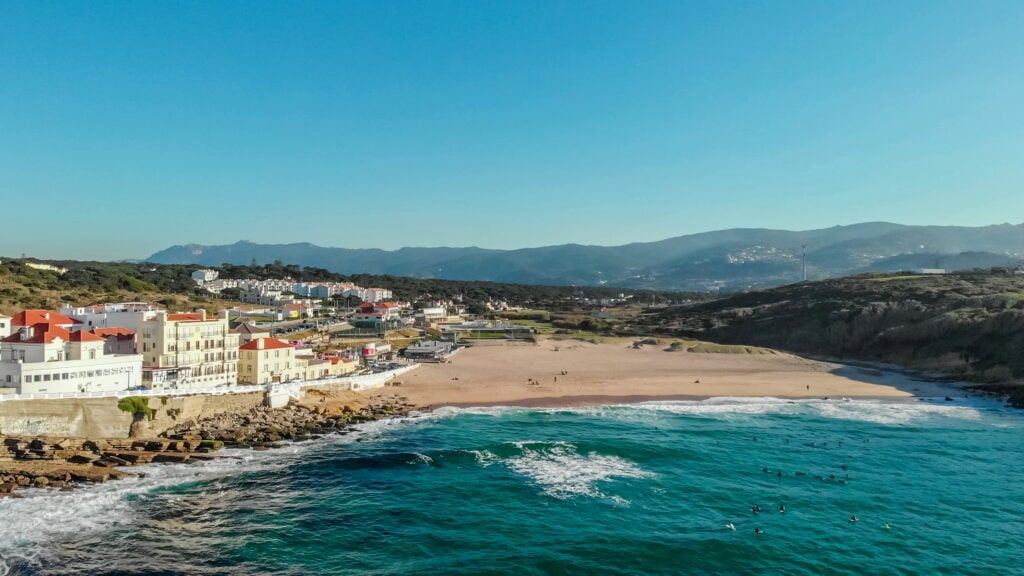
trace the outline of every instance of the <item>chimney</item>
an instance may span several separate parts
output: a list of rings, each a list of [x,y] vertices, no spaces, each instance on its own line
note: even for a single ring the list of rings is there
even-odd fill
[[[201,314],[201,318],[204,320],[206,320],[206,310],[201,308],[196,310],[197,313]]]
[[[259,338],[257,341],[257,348],[260,350],[264,349],[265,342],[265,338]]]

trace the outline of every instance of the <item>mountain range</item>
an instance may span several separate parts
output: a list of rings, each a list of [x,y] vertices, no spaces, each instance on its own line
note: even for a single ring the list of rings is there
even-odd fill
[[[146,261],[157,263],[205,265],[267,263],[277,260],[291,264],[323,268],[345,274],[363,273],[432,278],[557,285],[599,285],[672,290],[739,290],[788,284],[802,279],[802,252],[806,249],[807,279],[821,279],[858,273],[938,268],[952,270],[1020,265],[1024,259],[1024,225],[1005,224],[979,227],[917,226],[873,222],[814,230],[730,229],[675,237],[661,241],[613,246],[571,244],[509,250],[468,247],[402,248],[397,250],[332,248],[305,243],[283,244],[261,244],[243,241],[228,245],[177,245],[151,255]]]

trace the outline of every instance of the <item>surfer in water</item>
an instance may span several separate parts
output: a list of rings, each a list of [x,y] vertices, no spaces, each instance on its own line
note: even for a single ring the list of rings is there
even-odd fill
[[[891,529],[890,525],[887,523],[886,523],[882,525],[882,528],[887,530]]]
[[[759,506],[755,504],[751,508],[752,513],[759,513],[761,510]]]
[[[855,515],[851,515],[850,519],[849,517],[849,522],[857,522],[858,520],[857,516]]]
[[[784,513],[786,512],[786,508],[785,505],[780,505],[779,510],[780,513]]]
[[[755,533],[756,535],[760,535],[764,533],[764,532],[760,527],[756,527],[758,528],[755,528]]]

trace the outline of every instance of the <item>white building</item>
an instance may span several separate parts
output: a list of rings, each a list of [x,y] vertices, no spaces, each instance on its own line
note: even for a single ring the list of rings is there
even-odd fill
[[[12,327],[11,326],[11,322],[12,318],[8,316],[0,314],[0,338],[4,338],[10,335]]]
[[[209,269],[202,269],[194,271],[191,275],[191,277],[200,287],[207,283],[215,280],[219,277],[219,273],[217,270]]]
[[[342,296],[347,297],[356,297],[360,299],[364,302],[374,303],[392,298],[392,291],[381,288],[361,288],[356,286],[352,286],[341,292]]]
[[[62,305],[59,313],[79,322],[70,329],[74,330],[78,329],[89,330],[95,328],[115,328],[122,327],[137,332],[144,320],[163,310],[162,308],[143,302],[125,302],[121,303],[109,303],[84,307],[77,307],[66,304]]]
[[[30,326],[24,326],[0,341],[0,390],[7,393],[36,393],[111,392],[127,390],[141,386],[142,359],[140,355],[105,354],[104,349],[105,339],[87,331],[70,331],[53,323],[40,322]]]

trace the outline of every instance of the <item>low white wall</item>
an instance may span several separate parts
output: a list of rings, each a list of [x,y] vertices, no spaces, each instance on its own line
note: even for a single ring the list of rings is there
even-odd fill
[[[407,366],[379,373],[294,382],[282,384],[260,385],[243,385],[185,389],[163,389],[155,390],[75,392],[13,394],[0,395],[0,401],[89,398],[115,397],[120,398],[132,396],[150,397],[236,394],[260,392],[271,394],[280,391],[287,395],[294,395],[300,390],[307,387],[330,385],[346,385],[349,390],[360,391],[381,387],[390,380],[418,367],[418,363]]]

